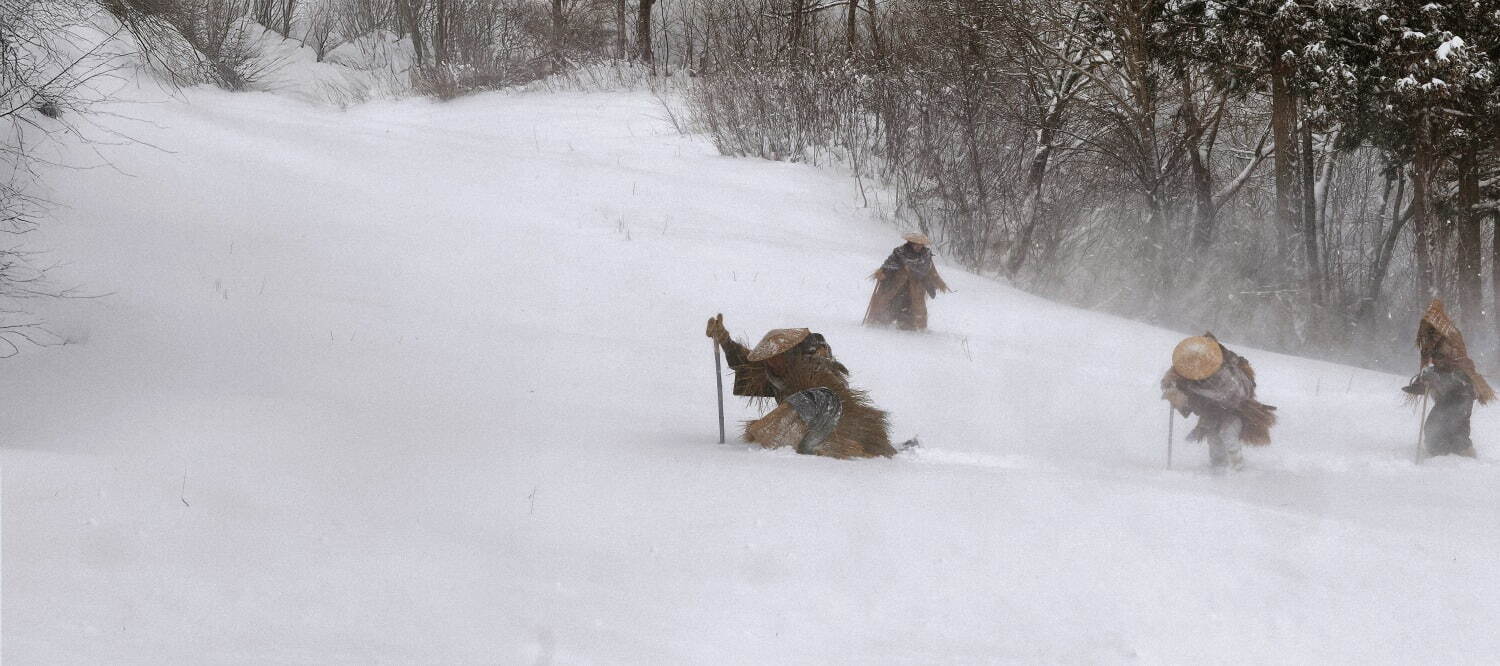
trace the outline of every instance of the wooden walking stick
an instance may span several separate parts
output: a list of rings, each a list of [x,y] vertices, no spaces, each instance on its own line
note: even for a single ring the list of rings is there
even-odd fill
[[[718,412],[719,438],[719,443],[725,443],[725,433],[724,412],[722,388],[722,375],[719,344],[717,340],[713,340],[714,358],[715,363],[716,393]]]
[[[875,302],[875,294],[879,293],[881,283],[883,279],[880,270],[878,269],[872,276],[876,281],[875,293],[871,297],[867,306],[862,323],[863,326],[868,326],[871,322],[870,317],[873,310],[873,306]]]
[[[1426,391],[1426,385],[1422,386],[1424,391],[1421,406],[1421,415],[1419,423],[1419,431],[1416,445],[1415,460],[1415,464],[1420,465],[1424,457],[1425,422],[1427,409],[1428,395]]]
[[[1171,470],[1172,466],[1174,435],[1174,425],[1175,421],[1173,412],[1174,410],[1173,406],[1169,402],[1168,409],[1168,420],[1167,461],[1167,469]]]

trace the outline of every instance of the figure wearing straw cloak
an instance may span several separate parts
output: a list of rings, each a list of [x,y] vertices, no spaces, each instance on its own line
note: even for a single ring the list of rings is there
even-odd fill
[[[1403,390],[1413,397],[1426,394],[1434,402],[1423,428],[1423,445],[1428,456],[1455,454],[1474,458],[1476,454],[1470,435],[1470,419],[1474,401],[1487,405],[1496,395],[1468,356],[1462,335],[1447,316],[1440,300],[1434,299],[1420,321],[1416,342],[1420,352],[1419,372]]]
[[[925,330],[927,326],[927,313],[926,298],[935,297],[938,291],[951,291],[933,266],[929,239],[921,233],[909,233],[902,236],[906,243],[894,249],[883,265],[871,275],[877,282],[863,324],[895,325],[904,330]]]
[[[1189,441],[1207,441],[1210,448],[1210,462],[1216,472],[1242,468],[1241,444],[1265,445],[1270,443],[1269,429],[1275,422],[1274,407],[1257,401],[1255,395],[1256,384],[1254,371],[1247,360],[1224,347],[1211,333],[1182,340],[1173,351],[1172,365],[1161,381],[1163,396],[1182,416],[1199,415],[1198,423],[1188,436]]]
[[[886,412],[871,405],[865,392],[849,387],[847,368],[835,359],[824,337],[805,328],[776,329],[769,331],[753,350],[731,339],[720,314],[708,320],[706,334],[718,343],[735,374],[734,395],[773,399],[777,406],[761,418],[745,424],[743,439],[766,448],[793,447],[798,453],[839,458],[889,457],[897,453],[889,440]]]

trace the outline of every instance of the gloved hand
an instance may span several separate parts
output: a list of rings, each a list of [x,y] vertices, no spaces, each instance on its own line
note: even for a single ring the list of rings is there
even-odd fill
[[[719,314],[708,319],[706,330],[706,336],[714,339],[717,343],[722,344],[730,339],[730,336],[723,324],[723,314]]]
[[[1408,386],[1403,387],[1402,390],[1410,395],[1419,396],[1427,393],[1427,383],[1426,379],[1431,375],[1428,374],[1432,371],[1430,367],[1425,367],[1411,379]]]

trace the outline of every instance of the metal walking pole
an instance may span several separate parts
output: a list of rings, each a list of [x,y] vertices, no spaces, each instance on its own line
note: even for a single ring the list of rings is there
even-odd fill
[[[1168,407],[1168,420],[1167,461],[1167,469],[1171,470],[1172,466],[1174,435],[1174,425],[1175,421],[1173,411],[1173,407],[1169,402]]]
[[[720,356],[720,351],[718,343],[715,339],[713,342],[715,366],[716,389],[716,394],[718,409],[719,443],[725,443],[725,435],[724,412],[722,388],[722,376]]]
[[[1416,445],[1415,458],[1415,464],[1420,465],[1423,459],[1425,432],[1425,422],[1427,409],[1428,395],[1424,384],[1423,390],[1424,390],[1421,407],[1421,415],[1419,423],[1419,431]]]

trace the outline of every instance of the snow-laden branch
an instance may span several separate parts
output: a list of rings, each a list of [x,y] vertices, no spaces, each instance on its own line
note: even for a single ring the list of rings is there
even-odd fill
[[[1237,175],[1218,192],[1213,195],[1213,202],[1216,209],[1224,206],[1250,179],[1253,174],[1264,160],[1271,154],[1272,150],[1266,146],[1271,133],[1272,126],[1268,123],[1261,135],[1254,152],[1250,159]]]

